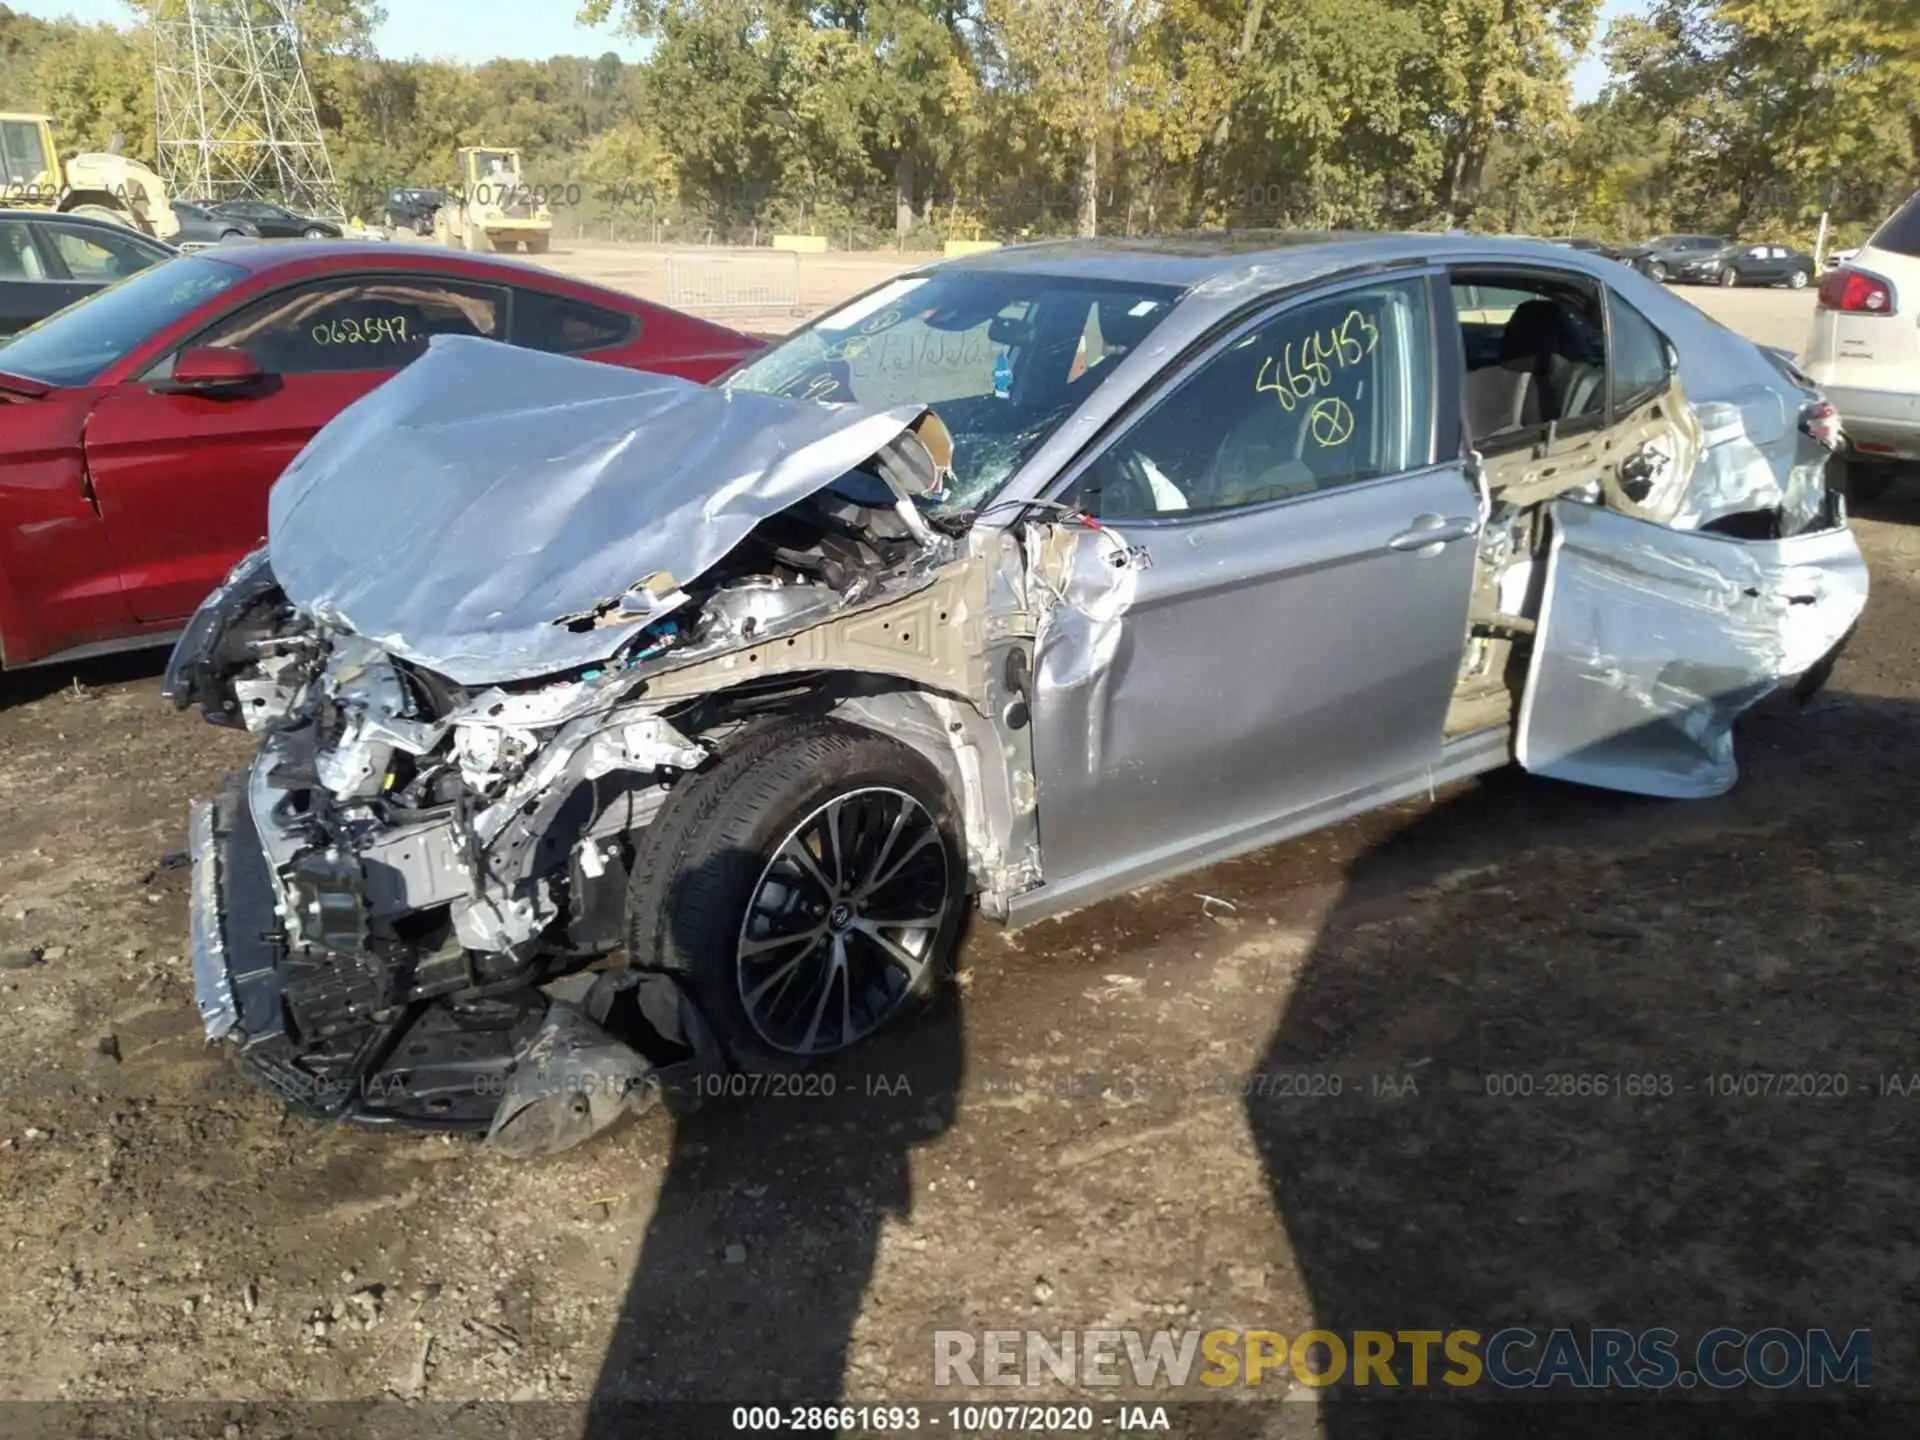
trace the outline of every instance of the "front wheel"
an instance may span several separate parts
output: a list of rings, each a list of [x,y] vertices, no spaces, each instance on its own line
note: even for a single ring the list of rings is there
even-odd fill
[[[1798,290],[1804,289],[1809,284],[1809,273],[1803,269],[1797,269],[1790,275],[1788,283],[1791,289]]]
[[[639,840],[629,893],[629,952],[634,966],[669,970],[681,976],[736,1065],[790,1070],[857,1044],[934,993],[946,973],[965,917],[966,871],[957,818],[942,776],[923,756],[886,736],[830,719],[773,721],[735,746],[713,769],[683,781]]]
[[[314,239],[320,239],[329,238],[329,232],[324,228],[317,226],[311,226],[304,231],[305,238]]]
[[[1667,280],[1667,269],[1661,262],[1653,261],[1648,264],[1647,271],[1648,276],[1656,282],[1663,283]]]
[[[1723,288],[1734,288],[1738,283],[1738,273],[1730,267],[1722,271],[1720,283]]]

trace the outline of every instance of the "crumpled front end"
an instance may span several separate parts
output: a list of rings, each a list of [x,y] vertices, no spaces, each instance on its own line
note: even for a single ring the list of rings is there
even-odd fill
[[[562,1148],[659,1099],[692,1105],[695,1077],[725,1063],[677,976],[627,966],[629,878],[639,844],[670,795],[771,708],[832,705],[915,669],[962,691],[979,566],[910,511],[909,490],[937,483],[939,429],[918,411],[886,415],[785,402],[742,405],[680,382],[613,381],[612,393],[644,396],[621,416],[562,382],[599,383],[601,366],[562,361],[562,371],[519,370],[518,417],[544,385],[571,414],[573,469],[538,465],[523,451],[554,426],[522,426],[519,452],[483,423],[444,433],[423,418],[427,398],[409,389],[333,423],[275,490],[271,544],[241,564],[187,627],[164,686],[174,704],[259,736],[256,760],[193,815],[193,971],[207,1036],[235,1046],[249,1070],[302,1109],[337,1118],[485,1131],[495,1146],[522,1155]],[[382,507],[362,461],[396,449],[434,473]],[[757,418],[724,434],[709,422],[693,457],[683,447],[690,413],[720,406]],[[507,589],[458,584],[503,568],[518,572]],[[495,346],[454,356],[491,375]],[[731,483],[702,492],[694,460]],[[472,385],[443,402],[470,414]],[[683,445],[649,442],[649,419]],[[546,486],[565,491],[569,506],[545,505]],[[824,672],[842,675],[842,693],[824,693]]]

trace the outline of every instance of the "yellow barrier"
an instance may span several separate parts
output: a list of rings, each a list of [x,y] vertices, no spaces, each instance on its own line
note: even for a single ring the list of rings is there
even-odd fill
[[[776,250],[808,254],[824,254],[827,250],[827,240],[825,236],[807,235],[773,235],[770,246]]]
[[[950,240],[944,243],[943,251],[945,258],[955,258],[992,251],[1000,247],[1000,242],[979,240]]]

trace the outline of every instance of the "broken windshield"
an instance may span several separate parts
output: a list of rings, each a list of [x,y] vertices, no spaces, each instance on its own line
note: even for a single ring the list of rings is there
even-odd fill
[[[972,509],[986,499],[1045,437],[1099,385],[1172,308],[1180,292],[1174,287],[1061,277],[1024,271],[958,270],[899,278],[844,305],[742,367],[725,382],[728,389],[882,407],[917,403],[935,408],[954,438],[954,482],[937,507],[950,513]]]

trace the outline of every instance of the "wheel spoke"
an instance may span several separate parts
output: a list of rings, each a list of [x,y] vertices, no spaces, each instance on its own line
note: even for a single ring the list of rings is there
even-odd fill
[[[818,886],[826,898],[831,899],[835,893],[836,886],[828,881],[815,858],[808,849],[797,833],[783,845],[776,858],[786,858],[796,862],[804,876]]]
[[[887,860],[896,842],[907,825],[912,809],[909,804],[903,803],[898,806],[893,820],[869,869],[869,875],[878,874],[884,869]],[[873,882],[869,880],[861,885],[860,894],[865,895],[873,889]]]
[[[778,983],[784,993],[785,985],[809,953],[804,951],[788,961],[750,991],[743,995],[744,1004],[751,1010],[768,990]]]
[[[907,973],[909,987],[915,982],[925,967],[926,961],[908,950],[882,932],[882,926],[888,922],[877,922],[863,919],[855,922],[853,929],[866,936]]]
[[[824,927],[816,926],[805,931],[789,934],[763,937],[755,939],[743,940],[739,948],[740,957],[745,958],[803,941],[815,942],[825,934]]]
[[[937,913],[931,916],[919,917],[900,917],[872,914],[865,915],[856,925],[869,925],[894,930],[932,931],[938,929],[944,917]]]
[[[823,968],[820,991],[801,1047],[804,1052],[812,1053],[815,1048],[820,1027],[837,980],[845,989],[846,959],[843,936],[835,936],[832,942],[829,961]],[[843,1011],[847,1002],[843,1000]]]
[[[865,884],[859,893],[864,897],[873,895],[888,885],[898,876],[912,858],[929,845],[937,842],[937,834],[929,823],[883,874],[879,874]]]
[[[833,866],[833,892],[836,896],[847,883],[847,868],[840,831],[840,820],[843,801],[836,800],[828,806],[825,816],[825,824]]]

